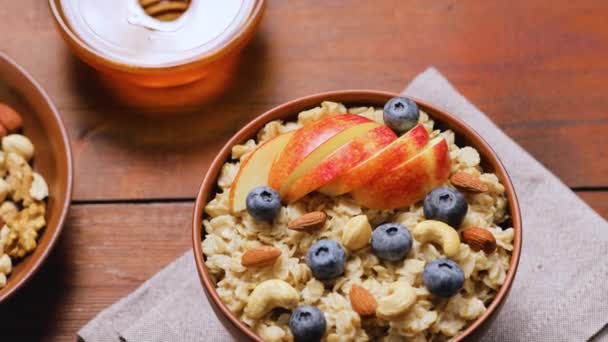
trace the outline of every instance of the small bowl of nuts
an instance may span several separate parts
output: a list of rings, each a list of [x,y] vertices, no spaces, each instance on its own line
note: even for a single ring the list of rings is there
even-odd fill
[[[66,131],[56,110],[48,97],[36,82],[19,66],[0,52],[0,304],[12,295],[31,278],[47,257],[60,235],[70,203],[72,188],[72,163],[70,147]]]
[[[516,273],[521,249],[522,229],[518,203],[511,181],[495,153],[477,133],[450,114],[423,101],[379,91],[353,90],[322,93],[294,100],[262,114],[238,132],[219,153],[208,170],[197,197],[192,226],[194,255],[202,285],[218,317],[235,337],[263,341],[331,341],[406,340],[459,341],[482,336],[505,301]]]

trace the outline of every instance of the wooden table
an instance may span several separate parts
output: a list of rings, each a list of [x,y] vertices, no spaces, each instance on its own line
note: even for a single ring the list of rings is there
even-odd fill
[[[526,0],[495,2],[436,0],[281,1],[270,0],[261,30],[245,52],[237,81],[215,102],[188,114],[159,118],[146,118],[114,101],[100,85],[94,72],[70,54],[51,22],[46,0],[3,1],[0,11],[0,48],[29,70],[53,98],[70,132],[75,162],[75,193],[68,223],[58,246],[41,272],[9,302],[0,307],[0,340],[41,341],[74,340],[75,332],[101,310],[120,299],[190,247],[190,222],[194,195],[209,162],[229,136],[250,119],[283,101],[320,91],[349,88],[367,88],[400,91],[413,77],[430,65],[438,67],[463,94],[490,116],[501,128],[565,182],[606,219],[608,212],[608,37],[607,1]]]

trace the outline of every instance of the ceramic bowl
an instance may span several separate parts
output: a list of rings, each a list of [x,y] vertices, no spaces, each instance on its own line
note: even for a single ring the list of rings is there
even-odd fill
[[[263,341],[247,325],[234,316],[220,299],[211,276],[205,265],[202,247],[204,207],[217,191],[217,179],[222,166],[230,157],[232,146],[243,143],[254,136],[269,121],[280,119],[287,121],[297,119],[297,115],[300,111],[315,107],[325,100],[340,102],[348,106],[370,106],[383,107],[388,100],[398,94],[387,92],[364,90],[348,90],[322,93],[294,100],[274,108],[259,116],[240,130],[225,144],[208,169],[197,196],[193,218],[192,237],[195,260],[200,280],[213,309],[228,331],[237,339]],[[514,228],[513,250],[509,268],[503,285],[483,315],[470,324],[454,341],[480,339],[500,310],[510,290],[517,268],[520,256],[522,237],[522,227],[518,201],[511,181],[499,158],[489,145],[476,132],[453,115],[441,109],[414,98],[420,109],[426,112],[434,119],[437,126],[443,129],[452,129],[456,134],[456,141],[459,146],[474,146],[480,153],[484,170],[496,173],[505,189],[507,195],[510,221],[506,224]]]
[[[29,255],[15,264],[12,272],[8,278],[7,285],[0,290],[0,303],[7,299],[26,283],[39,269],[48,256],[60,236],[70,203],[72,191],[72,161],[69,140],[61,119],[50,99],[37,83],[24,70],[5,55],[0,52],[0,102],[4,102],[18,111],[22,116],[24,123],[23,133],[32,141],[35,147],[34,164],[34,169],[43,176],[48,185],[49,193],[46,216],[47,226],[40,233],[37,248]]]

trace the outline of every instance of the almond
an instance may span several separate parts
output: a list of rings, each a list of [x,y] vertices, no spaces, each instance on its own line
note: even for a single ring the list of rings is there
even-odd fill
[[[8,133],[12,133],[16,132],[21,129],[22,125],[23,125],[23,121],[20,115],[11,107],[3,103],[0,103],[0,123]]]
[[[281,254],[281,249],[271,246],[260,246],[251,248],[244,253],[241,258],[241,264],[246,267],[253,267],[266,266],[274,263],[274,262]]]
[[[303,215],[293,221],[289,222],[288,227],[290,229],[300,231],[311,231],[316,230],[322,228],[327,218],[327,216],[324,212],[320,211],[315,211]]]
[[[482,182],[480,178],[465,172],[458,172],[453,174],[450,178],[451,183],[460,190],[468,192],[477,193],[482,193],[488,191],[488,186]]]
[[[374,314],[376,310],[377,305],[377,301],[369,291],[365,288],[361,286],[357,285],[352,285],[349,296],[353,310],[362,316],[368,316]]]
[[[491,232],[483,228],[479,227],[473,227],[462,230],[462,238],[463,242],[469,245],[474,251],[478,251],[482,250],[487,254],[491,253],[495,251],[497,246],[495,238]]]

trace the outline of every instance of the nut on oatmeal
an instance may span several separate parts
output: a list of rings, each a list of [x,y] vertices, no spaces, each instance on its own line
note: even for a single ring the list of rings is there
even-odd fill
[[[320,211],[316,211],[305,214],[290,222],[289,223],[287,228],[298,231],[305,231],[307,232],[317,230],[322,228],[326,222],[327,216],[324,212]]]
[[[455,172],[450,178],[451,183],[460,190],[473,193],[482,193],[488,191],[488,186],[478,177],[465,172]]]
[[[462,231],[463,242],[469,245],[473,251],[478,251],[483,250],[487,255],[495,251],[497,246],[496,240],[493,234],[489,231],[481,227],[470,227]]]
[[[412,233],[415,239],[421,243],[435,243],[441,246],[444,255],[448,257],[453,257],[457,255],[460,249],[460,239],[456,230],[443,222],[434,220],[427,220],[417,224]]]
[[[244,311],[249,317],[256,319],[261,318],[275,308],[278,307],[289,309],[295,308],[298,304],[299,296],[298,292],[289,284],[283,280],[275,279],[271,279],[258,284],[249,296],[247,300],[247,304]]]
[[[366,215],[359,215],[352,218],[347,222],[342,234],[342,242],[345,247],[352,251],[360,249],[368,245],[370,238],[372,234],[372,229]]]
[[[376,310],[377,306],[377,301],[369,291],[363,287],[355,284],[353,284],[349,293],[349,297],[353,310],[362,316],[368,316],[374,314]]]
[[[246,267],[257,267],[271,265],[281,254],[281,249],[271,246],[259,246],[248,249],[242,256],[241,259],[241,264]]]
[[[378,300],[378,306],[376,310],[377,315],[380,317],[389,319],[400,315],[404,313],[416,302],[417,296],[415,291],[411,285],[407,281],[399,280],[389,285],[388,290],[388,294]]]

